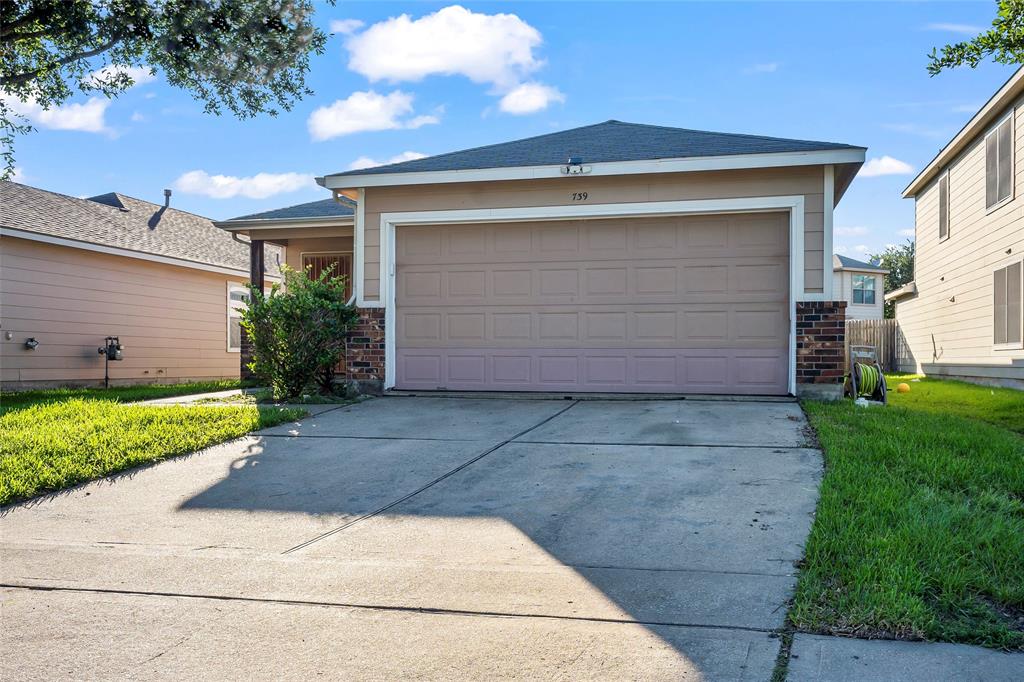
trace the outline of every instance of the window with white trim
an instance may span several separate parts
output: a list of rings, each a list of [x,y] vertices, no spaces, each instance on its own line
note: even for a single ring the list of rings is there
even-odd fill
[[[249,298],[249,291],[247,287],[236,283],[228,282],[227,297],[227,352],[240,352],[242,340],[242,331],[240,323],[242,315],[248,304]]]
[[[875,277],[872,275],[853,275],[852,280],[853,304],[866,304],[873,305],[875,302]]]
[[[940,176],[938,185],[939,197],[939,241],[949,238],[949,201],[950,197],[949,188],[949,174],[948,171]]]
[[[994,318],[993,343],[996,348],[1013,349],[1021,349],[1024,336],[1024,301],[1022,295],[1024,288],[1024,262],[1017,262],[994,271],[993,289],[994,299]]]
[[[990,209],[1011,199],[1013,194],[1013,111],[1010,115],[993,129],[985,138],[986,154],[986,208]]]

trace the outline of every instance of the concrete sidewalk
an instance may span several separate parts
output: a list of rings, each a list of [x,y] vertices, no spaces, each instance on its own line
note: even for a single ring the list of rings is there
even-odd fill
[[[980,647],[956,644],[852,639],[796,634],[792,647],[787,679],[792,682],[861,682],[865,680],[883,680],[895,682],[1019,682],[1024,679],[1024,653],[1006,653]]]

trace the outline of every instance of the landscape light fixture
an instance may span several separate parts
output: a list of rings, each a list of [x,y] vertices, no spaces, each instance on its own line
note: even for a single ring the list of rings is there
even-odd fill
[[[29,337],[24,343],[24,347],[28,350],[34,350],[40,345],[37,339],[33,337]]]

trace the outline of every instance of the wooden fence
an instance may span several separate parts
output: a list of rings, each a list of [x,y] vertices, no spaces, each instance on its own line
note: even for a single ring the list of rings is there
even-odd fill
[[[898,371],[901,358],[903,351],[900,334],[896,319],[883,319],[879,320],[847,320],[845,327],[846,345],[844,354],[848,362],[849,356],[849,346],[854,345],[866,345],[875,346],[879,361],[884,371],[889,372]]]

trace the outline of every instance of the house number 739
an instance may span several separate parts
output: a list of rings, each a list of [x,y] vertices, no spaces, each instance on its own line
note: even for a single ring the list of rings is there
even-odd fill
[[[571,196],[571,201],[586,201],[588,198],[588,192],[574,192]]]

